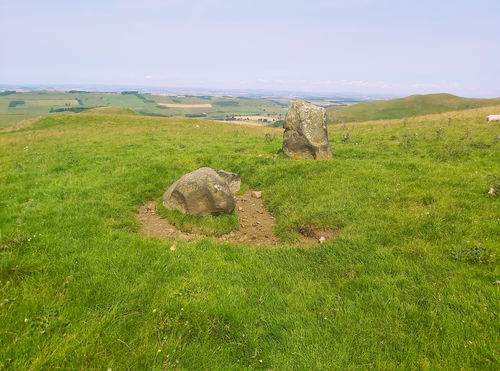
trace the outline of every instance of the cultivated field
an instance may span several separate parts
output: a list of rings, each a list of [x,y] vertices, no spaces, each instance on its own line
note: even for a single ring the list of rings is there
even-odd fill
[[[328,161],[295,161],[276,154],[281,146],[281,129],[241,126],[196,119],[145,117],[128,110],[102,109],[74,114],[55,113],[19,130],[0,133],[0,369],[42,369],[254,369],[277,370],[341,369],[477,369],[494,370],[499,368],[498,269],[497,259],[500,245],[500,197],[488,193],[500,176],[500,123],[485,123],[485,115],[500,111],[500,106],[407,119],[329,126],[334,158]],[[277,245],[266,248],[210,238],[238,227],[237,216],[188,218],[176,213],[169,213],[170,222],[180,228],[208,235],[202,239],[178,242],[176,251],[169,250],[174,241],[144,237],[136,217],[143,204],[161,200],[163,190],[179,176],[205,165],[239,173],[243,181],[242,194],[249,189],[263,190],[263,204],[276,218]],[[301,230],[310,226],[327,227],[339,231],[338,238],[317,246],[297,246]],[[133,106],[137,95],[119,97]],[[104,101],[109,97],[95,95],[86,100]],[[234,99],[210,98],[211,104]],[[161,97],[163,104],[177,98]]]
[[[4,95],[0,94],[0,129],[15,125],[24,120],[44,116],[50,113],[65,111],[70,112],[79,112],[94,108],[111,106],[131,109],[140,114],[164,117],[193,117],[220,120],[236,120],[235,116],[258,116],[269,117],[275,120],[281,119],[286,112],[287,104],[269,99],[260,99],[206,96],[202,97],[188,96],[165,96],[146,94],[140,94],[136,92],[110,93],[94,93],[79,91],[63,92],[41,91],[33,91]]]
[[[201,104],[191,104],[173,103],[158,103],[159,106],[170,108],[212,108],[212,105],[207,103]]]

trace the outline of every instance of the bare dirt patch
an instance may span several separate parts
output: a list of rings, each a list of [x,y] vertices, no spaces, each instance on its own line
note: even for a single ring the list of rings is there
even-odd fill
[[[160,106],[161,106],[169,108],[211,108],[212,106],[213,105],[208,103],[200,104],[192,104],[172,103],[156,103]]]
[[[137,219],[141,224],[141,234],[151,237],[157,237],[157,238],[170,240],[181,239],[189,241],[194,239],[198,236],[188,233],[182,232],[172,225],[166,219],[161,217],[157,212],[157,203],[154,201],[150,201],[141,206],[137,215]]]
[[[242,195],[236,197],[236,209],[238,213],[240,228],[220,237],[220,240],[229,242],[240,243],[247,243],[259,246],[270,246],[279,244],[279,239],[274,235],[273,230],[275,222],[275,217],[265,209],[261,198],[253,198],[250,191]]]
[[[321,242],[323,242],[334,239],[338,237],[340,233],[340,228],[333,229],[335,228],[320,227],[312,225],[308,225],[300,228],[300,232],[302,236],[303,241],[309,244],[315,244]]]
[[[252,197],[252,192],[250,191],[242,195],[236,197],[236,208],[238,215],[240,228],[220,237],[211,237],[217,240],[230,243],[245,244],[257,246],[269,246],[283,245],[273,232],[273,228],[275,224],[275,217],[265,209],[261,199]],[[167,240],[175,240],[179,239],[189,241],[207,237],[202,235],[182,232],[157,213],[156,209],[157,205],[155,201],[150,201],[140,207],[137,218],[141,225],[140,233],[149,237],[154,237]],[[316,245],[322,242],[335,239],[339,234],[339,229],[327,228],[312,226],[306,226],[300,229],[302,237],[301,241],[296,244],[300,246],[309,245]]]

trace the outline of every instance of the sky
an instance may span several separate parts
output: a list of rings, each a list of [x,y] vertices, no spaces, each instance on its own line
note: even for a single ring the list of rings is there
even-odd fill
[[[130,85],[173,88],[251,89],[297,91],[314,93],[373,94],[392,96],[446,92],[469,97],[500,97],[500,0],[254,0],[248,1],[226,0],[0,0],[0,84]]]

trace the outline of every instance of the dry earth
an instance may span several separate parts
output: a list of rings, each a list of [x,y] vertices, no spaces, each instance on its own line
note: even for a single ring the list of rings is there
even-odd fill
[[[236,197],[236,208],[239,220],[239,229],[222,236],[213,238],[223,242],[272,247],[271,246],[283,245],[273,232],[273,228],[275,223],[275,218],[265,209],[261,199],[252,197],[252,190],[242,195]],[[180,239],[189,241],[207,237],[202,235],[182,232],[157,213],[156,209],[157,205],[155,201],[150,201],[140,207],[137,218],[141,225],[141,234],[150,237],[154,237],[171,241]],[[313,226],[306,226],[301,229],[302,238],[300,242],[295,245],[301,246],[308,245],[308,246],[320,244],[320,238],[322,242],[334,239],[339,235],[339,229],[325,228],[321,228]]]

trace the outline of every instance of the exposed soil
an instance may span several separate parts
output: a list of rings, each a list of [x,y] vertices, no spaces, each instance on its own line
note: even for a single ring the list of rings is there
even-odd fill
[[[221,240],[229,242],[240,243],[247,243],[260,246],[270,246],[279,244],[279,239],[274,235],[273,230],[275,222],[275,218],[265,209],[261,198],[256,198],[252,197],[252,190],[242,195],[236,197],[236,208],[240,226],[239,230],[233,231],[226,235],[220,237]]]
[[[270,246],[283,245],[273,232],[273,228],[275,223],[275,218],[265,209],[261,198],[252,197],[252,190],[246,193],[236,197],[236,208],[239,220],[240,228],[220,237],[213,237],[214,239],[230,243],[240,243],[258,246]],[[156,208],[157,205],[155,201],[150,201],[140,207],[137,217],[137,219],[141,224],[141,234],[151,237],[156,237],[161,239],[172,240],[180,239],[189,241],[204,237],[206,236],[195,234],[182,232],[157,213]],[[339,235],[340,230],[332,228],[325,228],[313,226],[303,226],[300,231],[302,235],[302,240],[296,245],[316,245],[322,242],[334,239]]]
[[[159,215],[156,210],[157,204],[155,201],[150,201],[141,206],[137,215],[137,219],[141,224],[141,234],[151,237],[156,237],[162,239],[173,240],[177,239],[192,240],[198,236],[188,233],[182,232],[172,225],[164,218]]]

